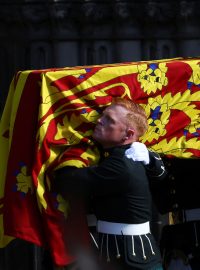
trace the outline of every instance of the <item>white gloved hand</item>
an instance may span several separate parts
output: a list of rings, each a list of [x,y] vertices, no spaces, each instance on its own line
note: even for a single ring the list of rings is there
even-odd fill
[[[134,160],[135,161],[141,161],[146,165],[148,165],[150,161],[149,154],[149,152],[145,144],[139,142],[135,142],[133,143],[132,143],[131,147],[125,151],[125,156]]]

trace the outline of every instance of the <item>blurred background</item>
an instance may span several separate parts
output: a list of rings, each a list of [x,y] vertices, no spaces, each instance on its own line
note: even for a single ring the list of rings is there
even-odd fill
[[[200,55],[200,1],[183,0],[89,0],[0,0],[0,113],[2,113],[10,82],[15,72],[20,70],[39,69],[55,67],[126,62],[145,60],[149,60],[178,57],[191,57]]]
[[[15,73],[20,70],[40,69],[73,66],[139,61],[183,57],[200,57],[200,0],[195,0],[92,0],[0,0],[0,115],[2,114],[11,81]],[[51,258],[41,249],[33,245],[20,241],[14,241],[5,249],[0,249],[0,270],[8,270],[12,269],[21,270],[52,270]],[[193,199],[191,208],[200,206],[197,197],[193,195],[199,191],[199,187],[190,185],[191,191],[188,195],[188,179],[191,175],[189,170],[193,165],[193,179],[196,179],[195,174],[198,165],[193,163],[188,168],[188,163],[184,165],[176,162],[172,164],[167,161],[170,169],[169,180],[165,188],[164,200],[170,202],[165,205],[164,212],[170,211],[175,206],[187,207],[187,196],[192,194]],[[158,242],[165,217],[154,211],[153,219],[155,223],[154,229]],[[177,190],[181,196],[173,196]],[[185,187],[183,192],[183,182]],[[184,172],[180,169],[184,168]]]

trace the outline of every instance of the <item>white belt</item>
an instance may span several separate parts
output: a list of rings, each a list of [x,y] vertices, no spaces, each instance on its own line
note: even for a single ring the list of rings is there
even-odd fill
[[[97,231],[101,233],[111,234],[118,235],[141,235],[150,233],[150,229],[149,222],[147,222],[139,224],[132,224],[116,223],[98,220],[97,225]]]
[[[200,208],[195,208],[197,209],[192,209],[184,210],[185,216],[185,221],[195,221],[200,220]]]

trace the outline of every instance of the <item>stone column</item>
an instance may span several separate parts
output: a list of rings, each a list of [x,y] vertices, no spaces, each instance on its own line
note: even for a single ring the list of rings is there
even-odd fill
[[[191,57],[200,56],[200,19],[198,14],[200,7],[200,2],[198,1],[180,1],[179,6],[178,21],[177,46],[179,51],[179,55],[183,57]]]

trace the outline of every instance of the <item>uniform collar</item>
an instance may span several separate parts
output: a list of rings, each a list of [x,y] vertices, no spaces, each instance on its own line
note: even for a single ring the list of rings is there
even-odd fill
[[[130,148],[131,144],[125,144],[127,145],[122,145],[109,148],[103,149],[102,154],[104,158],[105,158],[111,155],[113,152],[118,151],[123,151],[123,153],[126,149]]]

